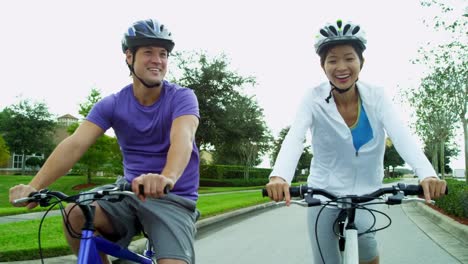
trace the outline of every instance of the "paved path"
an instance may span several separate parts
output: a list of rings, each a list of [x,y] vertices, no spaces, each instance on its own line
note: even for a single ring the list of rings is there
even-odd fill
[[[252,215],[244,219],[234,220],[213,230],[207,234],[199,237],[195,245],[197,254],[197,263],[215,263],[232,264],[243,263],[247,264],[266,263],[274,264],[285,263],[310,263],[311,256],[306,219],[306,208],[293,205],[289,208],[283,207]],[[467,259],[468,255],[467,244],[445,231],[430,221],[424,221],[426,225],[417,225],[407,216],[428,218],[416,207],[410,207],[404,211],[403,206],[393,206],[389,208],[385,207],[381,209],[392,218],[393,222],[389,228],[379,232],[377,236],[380,244],[381,254],[381,263],[385,264],[402,263],[412,263],[451,264],[468,263]],[[377,216],[378,226],[387,221],[381,216]],[[468,239],[468,232],[458,234]],[[441,235],[436,238],[433,234]]]
[[[456,222],[450,218],[445,216],[422,204],[407,204],[398,207],[397,215],[407,215],[407,219],[403,218],[406,222],[411,221],[415,223],[411,228],[419,228],[422,236],[401,238],[401,242],[385,244],[386,252],[393,252],[390,254],[397,254],[402,252],[401,248],[401,243],[410,240],[409,243],[416,242],[420,239],[425,239],[426,243],[433,245],[437,245],[437,251],[444,253],[439,255],[449,256],[447,261],[441,262],[433,262],[437,259],[431,258],[426,261],[421,261],[428,256],[423,254],[416,262],[408,262],[402,259],[400,263],[442,263],[446,264],[457,263],[464,263],[468,264],[468,226]],[[202,220],[197,223],[199,231],[197,237],[196,248],[197,246],[197,257],[203,257],[203,244],[210,240],[216,244],[221,244],[217,237],[222,230],[232,230],[222,237],[229,239],[234,233],[232,229],[240,223],[248,223],[258,216],[281,213],[284,209],[305,212],[304,208],[295,206],[297,209],[287,208],[280,208],[272,203],[268,203],[263,205],[242,209],[222,215]],[[42,216],[44,212],[5,217],[0,217],[0,223],[33,219]],[[271,239],[264,238],[263,232],[259,232],[258,228],[264,228],[264,225],[269,224],[270,220],[265,220],[258,224],[257,222],[257,228],[249,233],[249,237],[257,238],[259,243],[270,243]],[[76,263],[76,258],[73,256],[65,256],[45,260],[45,263]],[[292,228],[300,227],[301,236],[307,237],[304,231],[304,225],[298,222],[305,220],[303,216],[293,218],[295,222],[290,226]],[[219,258],[220,252],[211,248],[211,252],[216,252],[218,256],[214,262],[206,260],[197,262],[202,264],[221,263]],[[243,251],[243,255],[249,256],[250,254],[259,255],[255,247],[250,247],[248,251]],[[308,254],[306,243],[301,243],[298,247],[304,254]],[[299,258],[298,262],[293,261],[294,256],[291,256],[286,263],[302,263],[305,258]],[[41,263],[37,260],[32,261],[10,262],[7,263],[21,263],[30,264]],[[131,244],[135,248],[140,248],[143,241],[139,240]],[[231,246],[227,248],[232,252],[240,252],[240,250]],[[269,249],[269,253],[274,256],[279,253],[273,249]],[[281,245],[283,250],[288,251],[287,243]],[[266,263],[263,258],[256,262],[251,263]],[[235,241],[237,245],[242,245],[245,241]],[[58,210],[50,213],[53,214],[59,214]],[[251,262],[235,262],[238,263],[249,263]],[[390,232],[388,236],[394,235]],[[395,228],[395,225],[389,228]],[[386,258],[385,254],[382,257]],[[268,210],[274,208],[274,210]]]

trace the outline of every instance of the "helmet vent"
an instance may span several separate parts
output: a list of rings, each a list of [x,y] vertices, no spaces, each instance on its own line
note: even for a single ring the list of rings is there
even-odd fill
[[[340,29],[342,25],[342,20],[338,20],[337,23],[338,28]]]
[[[346,34],[350,28],[352,26],[350,24],[346,24],[344,27],[343,31],[343,35],[347,35]]]
[[[329,34],[323,29],[320,30],[321,35],[323,35],[325,37],[329,37]]]
[[[330,26],[328,27],[330,31],[331,31],[336,35],[338,35],[338,33],[336,29],[334,28],[336,27]]]
[[[357,26],[352,30],[352,34],[354,35],[359,32],[360,28],[361,27]]]

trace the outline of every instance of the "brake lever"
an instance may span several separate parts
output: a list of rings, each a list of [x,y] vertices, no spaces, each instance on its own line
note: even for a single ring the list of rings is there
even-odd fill
[[[404,193],[402,192],[398,192],[398,193],[388,197],[386,203],[386,204],[390,205],[401,204],[403,199],[405,198]]]
[[[307,193],[304,195],[304,199],[305,201],[308,205],[308,207],[317,206],[321,205],[321,200],[316,198],[313,198],[313,196],[311,194]]]

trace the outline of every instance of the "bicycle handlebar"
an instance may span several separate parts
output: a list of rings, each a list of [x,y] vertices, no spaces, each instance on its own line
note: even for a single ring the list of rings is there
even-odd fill
[[[371,193],[363,195],[337,195],[328,191],[324,189],[310,187],[306,185],[301,185],[297,187],[289,187],[289,190],[291,197],[295,197],[306,198],[306,202],[311,206],[319,205],[321,204],[320,200],[316,199],[312,199],[313,195],[321,195],[328,198],[333,201],[343,200],[347,199],[347,202],[356,203],[363,203],[371,201],[380,197],[385,194],[393,194],[393,196],[388,197],[386,204],[400,204],[404,196],[411,195],[423,195],[423,188],[419,185],[407,185],[403,183],[399,183],[390,187],[384,187],[377,190]],[[268,196],[267,190],[263,187],[262,192],[263,197]],[[446,188],[445,194],[448,194],[448,188]]]
[[[104,188],[99,190],[93,191],[84,192],[74,195],[69,196],[61,192],[57,191],[49,191],[48,189],[44,189],[39,191],[30,193],[28,197],[20,198],[13,201],[13,204],[18,204],[28,202],[39,202],[41,207],[42,206],[44,207],[49,205],[49,200],[54,197],[62,201],[69,202],[76,202],[81,200],[92,199],[98,199],[106,196],[119,195],[117,196],[126,195],[136,195],[132,191],[132,187],[131,183],[123,183],[116,185],[107,185],[108,188],[106,190],[106,185],[102,186]],[[139,184],[139,193],[144,193],[144,186]],[[166,195],[169,191],[169,186],[164,187],[164,192]]]

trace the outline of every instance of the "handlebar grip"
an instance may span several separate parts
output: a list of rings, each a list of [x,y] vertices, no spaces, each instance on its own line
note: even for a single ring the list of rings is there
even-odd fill
[[[291,197],[302,197],[305,192],[307,192],[307,186],[300,186],[296,187],[289,187],[289,192]],[[265,187],[264,189],[263,187],[262,191],[262,195],[263,197],[267,197],[268,195],[268,193]],[[301,189],[302,187],[302,191]]]
[[[423,189],[421,185],[406,185],[403,191],[404,191],[405,195],[423,195],[424,193]],[[448,186],[446,186],[445,193],[447,196],[448,192]]]
[[[37,194],[39,192],[35,191],[37,192],[32,192],[27,196],[29,197],[25,197],[13,200],[13,204],[20,204],[26,202],[28,203],[34,200],[33,196]]]
[[[404,189],[404,194],[407,195],[422,195],[423,193],[423,189],[421,185],[407,185]]]
[[[130,183],[125,183],[120,185],[120,189],[124,191],[128,191],[132,192],[132,184]],[[170,190],[170,189],[169,185],[166,185],[164,189],[164,194],[168,194]],[[140,184],[139,187],[139,193],[144,193],[144,185]]]

